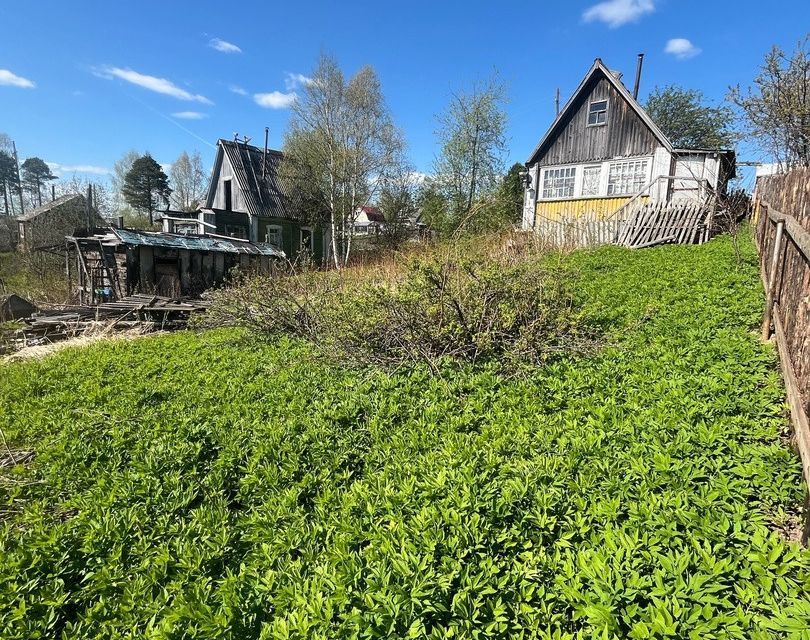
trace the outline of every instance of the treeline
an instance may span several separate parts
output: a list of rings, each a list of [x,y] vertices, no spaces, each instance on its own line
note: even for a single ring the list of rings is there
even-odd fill
[[[60,177],[44,159],[34,156],[20,160],[16,145],[6,133],[0,133],[0,205],[5,216],[17,216],[43,205],[55,197],[71,194],[85,194],[91,186],[93,202],[101,215],[110,220],[122,215],[130,226],[147,227],[154,224],[154,211],[170,208],[183,211],[194,211],[203,204],[207,185],[207,179],[200,153],[183,151],[170,166],[164,168],[147,152],[142,154],[134,150],[127,151],[114,165],[111,179],[94,181],[75,172],[66,177]]]

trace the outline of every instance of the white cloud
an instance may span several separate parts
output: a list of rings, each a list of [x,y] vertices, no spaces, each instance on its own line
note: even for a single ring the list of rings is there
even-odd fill
[[[247,95],[247,91],[243,88],[237,85],[232,85],[228,87],[230,91],[238,95],[244,96]]]
[[[274,91],[269,93],[260,93],[254,94],[254,100],[258,105],[266,108],[279,109],[283,109],[288,108],[294,104],[297,99],[297,94],[293,92],[289,93],[283,93],[278,91]]]
[[[198,102],[209,105],[213,104],[207,97],[197,94],[193,94],[179,87],[167,79],[140,73],[133,70],[107,66],[94,70],[95,75],[107,79],[118,78],[151,91],[176,98],[181,100]]]
[[[65,165],[54,162],[45,162],[54,171],[65,173],[81,173],[99,175],[107,175],[113,173],[110,169],[103,167],[91,165]]]
[[[673,38],[668,41],[665,48],[665,52],[674,56],[679,59],[686,59],[694,57],[701,53],[702,50],[694,45],[690,40],[683,38]]]
[[[240,53],[242,52],[241,48],[234,44],[221,39],[216,37],[209,40],[208,46],[220,52],[227,53]]]
[[[6,69],[0,69],[0,85],[12,86],[22,88],[33,88],[36,86],[34,82],[26,78],[17,75]]]
[[[308,86],[314,82],[312,78],[299,73],[292,73],[286,72],[285,83],[287,91],[293,91],[302,86]]]
[[[207,117],[207,114],[195,111],[182,111],[180,112],[176,112],[172,114],[172,117],[180,119],[199,120]]]
[[[587,9],[583,14],[583,18],[586,22],[599,21],[606,23],[611,28],[616,28],[628,23],[636,21],[646,14],[655,11],[654,0],[606,0]]]

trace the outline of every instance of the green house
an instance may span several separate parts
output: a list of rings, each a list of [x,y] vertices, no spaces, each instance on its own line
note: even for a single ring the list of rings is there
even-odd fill
[[[294,194],[288,193],[278,174],[283,155],[280,151],[260,148],[243,142],[220,139],[205,204],[201,211],[206,232],[263,243],[267,242],[283,250],[289,260],[294,260],[303,253],[307,253],[319,263],[326,263],[330,244],[328,229],[312,224],[293,206]]]

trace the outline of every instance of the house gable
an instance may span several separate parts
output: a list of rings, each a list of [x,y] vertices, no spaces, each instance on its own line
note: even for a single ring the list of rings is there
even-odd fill
[[[614,158],[652,155],[657,147],[664,147],[671,151],[671,144],[618,79],[597,59],[592,68],[532,154],[528,164],[539,164],[543,166],[601,161]],[[590,103],[604,100],[608,102],[606,123],[602,125],[588,125],[588,119]]]

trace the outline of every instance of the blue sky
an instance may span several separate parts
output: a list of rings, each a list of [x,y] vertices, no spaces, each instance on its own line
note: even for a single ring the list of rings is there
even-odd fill
[[[625,73],[625,83],[632,85],[637,52],[646,53],[641,99],[656,85],[673,83],[702,90],[708,97],[721,101],[731,83],[749,84],[768,49],[776,43],[790,50],[810,26],[810,4],[805,0],[778,0],[778,10],[766,11],[758,1],[629,0],[495,3],[383,2],[215,2],[20,1],[0,1],[0,130],[15,139],[22,158],[37,155],[58,166],[57,172],[66,177],[78,166],[100,177],[126,149],[149,150],[160,162],[169,163],[183,150],[200,150],[207,167],[212,163],[215,139],[240,132],[261,143],[264,126],[270,127],[270,146],[280,148],[289,112],[287,105],[322,50],[334,55],[348,75],[367,63],[375,67],[397,124],[404,130],[416,168],[428,173],[435,153],[435,115],[444,108],[450,92],[497,71],[509,90],[508,162],[524,161],[553,118],[555,89],[559,86],[564,103],[596,56]],[[756,149],[742,150],[758,157]]]

